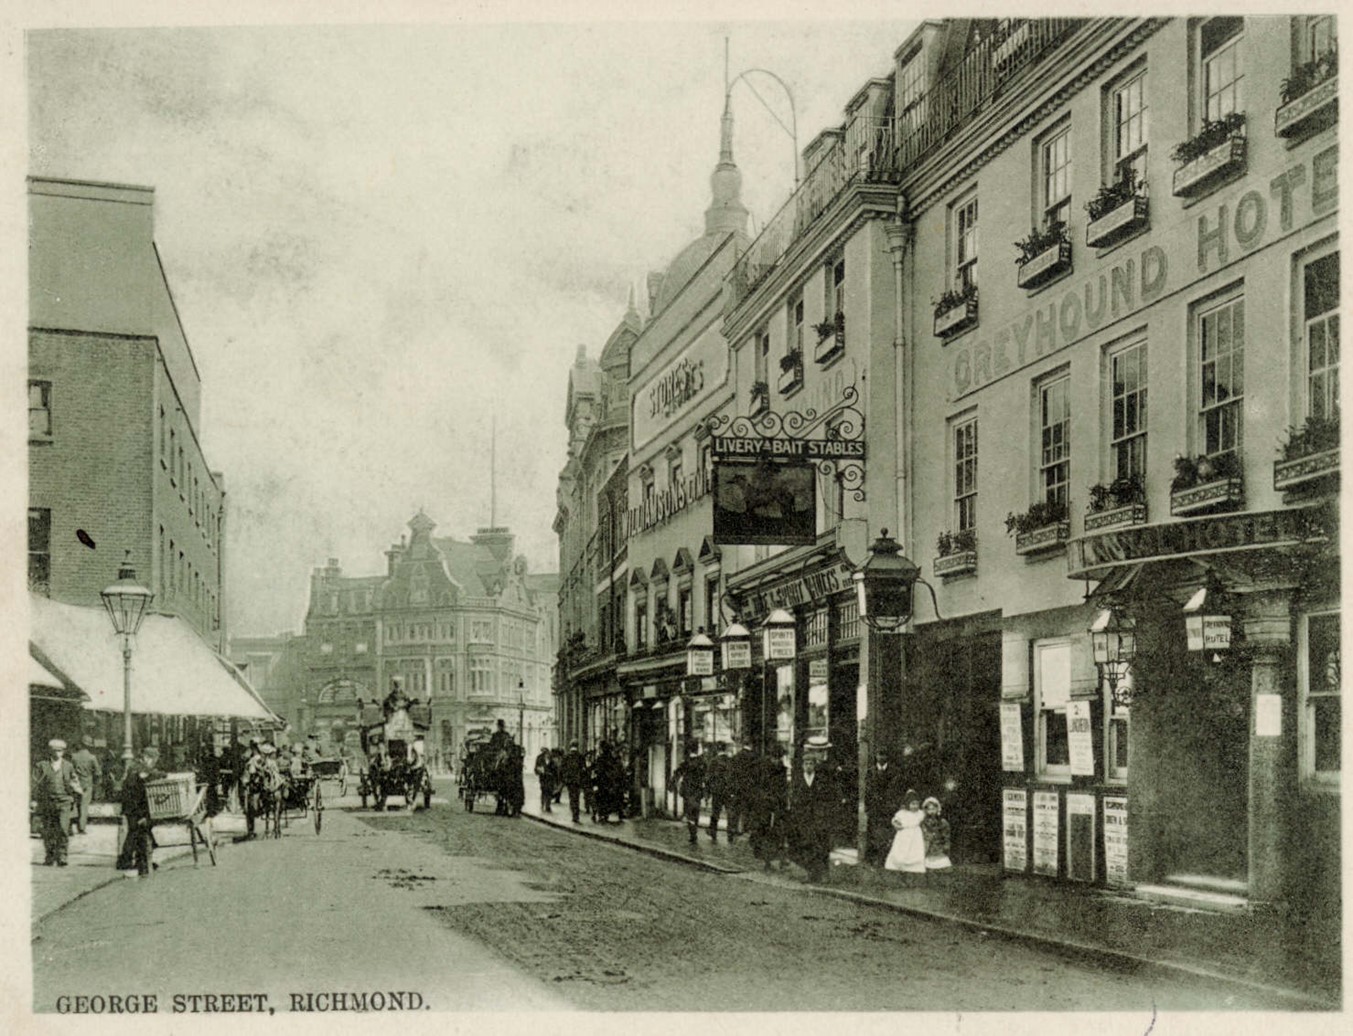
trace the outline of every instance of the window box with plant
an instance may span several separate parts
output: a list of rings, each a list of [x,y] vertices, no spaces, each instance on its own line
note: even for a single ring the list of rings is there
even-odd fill
[[[834,358],[844,350],[845,338],[845,320],[844,313],[838,311],[833,319],[820,322],[813,327],[817,335],[817,343],[814,350],[814,360],[819,363],[824,363]]]
[[[964,529],[954,533],[944,532],[939,535],[937,543],[937,555],[933,563],[933,571],[937,577],[948,578],[973,573],[977,568],[976,535],[974,529]]]
[[[1338,64],[1337,49],[1331,47],[1328,51],[1294,69],[1292,75],[1281,83],[1280,105],[1275,113],[1275,134],[1284,138],[1300,138],[1336,123],[1338,114]]]
[[[1101,483],[1091,486],[1089,492],[1090,499],[1084,523],[1086,533],[1113,527],[1144,524],[1147,519],[1144,481],[1140,475],[1133,474],[1119,477],[1108,483]]]
[[[1015,242],[1018,285],[1025,289],[1037,288],[1072,269],[1072,249],[1066,225],[1063,221],[1055,221],[1044,228],[1032,230],[1027,238]]]
[[[750,387],[750,416],[756,417],[769,409],[770,401],[770,392],[768,383],[763,380],[757,380]]]
[[[1200,194],[1243,172],[1246,162],[1245,114],[1233,112],[1216,121],[1206,121],[1198,134],[1176,146],[1171,153],[1172,159],[1179,164],[1173,174],[1173,193],[1177,196],[1191,196]]]
[[[934,335],[945,338],[951,337],[976,325],[978,317],[978,288],[973,284],[945,291],[935,303],[934,314]]]
[[[1149,207],[1143,184],[1139,183],[1135,171],[1127,166],[1124,176],[1110,184],[1102,186],[1094,197],[1085,206],[1089,220],[1086,230],[1086,245],[1092,247],[1104,247],[1117,243],[1147,228],[1149,221]]]
[[[1171,484],[1171,516],[1180,516],[1236,509],[1244,504],[1243,470],[1238,452],[1229,451],[1221,453],[1194,457],[1176,456],[1174,463],[1176,473]]]
[[[1281,458],[1274,463],[1274,490],[1287,492],[1302,489],[1317,489],[1332,485],[1337,486],[1339,478],[1340,422],[1337,414],[1332,417],[1311,417],[1298,429],[1289,430],[1288,439],[1281,446]]]
[[[1066,504],[1054,501],[1034,503],[1027,511],[1020,514],[1009,513],[1005,520],[1007,534],[1014,535],[1016,540],[1016,553],[1022,555],[1032,555],[1060,549],[1069,538],[1069,512]]]
[[[797,349],[786,354],[780,358],[780,374],[778,379],[777,386],[781,394],[788,394],[794,391],[802,385],[804,373],[802,352]]]

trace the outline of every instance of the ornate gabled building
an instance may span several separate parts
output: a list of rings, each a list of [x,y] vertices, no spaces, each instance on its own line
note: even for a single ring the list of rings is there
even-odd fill
[[[469,731],[492,727],[502,718],[531,754],[555,741],[548,673],[557,645],[554,575],[531,575],[524,557],[514,554],[515,536],[505,527],[482,528],[468,541],[434,537],[435,522],[420,511],[409,523],[410,535],[388,549],[384,576],[344,577],[335,558],[313,574],[305,640],[307,661],[301,726],[340,741],[352,732],[357,700],[381,699],[397,678],[412,698],[431,702],[433,727],[428,740],[428,751],[453,761]]]
[[[569,459],[560,476],[555,531],[560,540],[560,588],[561,646],[555,673],[556,710],[562,743],[593,744],[604,735],[605,725],[589,720],[587,703],[616,694],[615,665],[624,654],[624,606],[626,598],[625,478],[629,423],[628,382],[631,349],[643,326],[632,291],[626,313],[608,338],[597,361],[590,360],[581,346],[570,377],[565,419],[570,432]]]

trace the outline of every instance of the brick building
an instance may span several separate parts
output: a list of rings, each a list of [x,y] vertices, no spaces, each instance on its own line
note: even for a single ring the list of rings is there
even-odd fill
[[[29,582],[34,591],[71,604],[99,605],[99,591],[114,581],[126,550],[142,582],[156,592],[155,609],[181,617],[218,651],[224,647],[225,488],[222,474],[211,469],[200,444],[201,379],[154,240],[154,194],[151,188],[30,177],[28,183],[30,226],[29,361]]]
[[[356,700],[380,700],[397,678],[411,698],[432,702],[432,724],[427,751],[453,761],[468,731],[493,727],[500,718],[531,754],[554,742],[555,720],[549,675],[558,645],[557,576],[529,573],[525,558],[514,553],[515,536],[505,527],[482,528],[468,541],[432,536],[436,523],[421,511],[409,521],[410,535],[386,550],[386,572],[377,576],[346,576],[335,558],[313,572],[304,634],[296,639],[304,661],[291,697],[297,702],[297,727],[337,742],[355,740]]]

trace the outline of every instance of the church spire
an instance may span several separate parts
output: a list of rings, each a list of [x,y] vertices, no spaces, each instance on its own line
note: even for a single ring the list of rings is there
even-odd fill
[[[748,211],[742,204],[740,196],[742,176],[733,158],[733,119],[731,109],[731,91],[726,91],[724,108],[721,121],[721,135],[719,160],[711,176],[712,202],[705,214],[706,234],[745,232],[747,223]]]

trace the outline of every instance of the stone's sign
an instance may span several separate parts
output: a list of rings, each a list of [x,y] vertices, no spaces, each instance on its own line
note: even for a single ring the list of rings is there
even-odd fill
[[[1327,535],[1317,515],[1323,507],[1200,517],[1167,523],[1127,527],[1070,540],[1068,544],[1068,573],[1070,577],[1093,576],[1096,572],[1116,565],[1182,556],[1294,545]]]
[[[667,417],[699,394],[704,389],[704,360],[696,360],[693,364],[689,359],[683,358],[648,389],[649,417]]]
[[[742,591],[734,589],[729,592],[738,600],[739,619],[751,622],[777,608],[790,610],[802,604],[821,600],[851,588],[853,568],[840,560],[764,588]]]
[[[866,457],[866,446],[864,440],[804,439],[759,437],[714,436],[712,443],[713,457],[717,460],[735,457],[759,457],[814,460],[843,458],[862,459]]]
[[[702,468],[674,484],[656,492],[639,507],[629,508],[626,514],[624,537],[628,539],[664,522],[710,492],[710,482],[707,472]]]
[[[1170,256],[1188,256],[1190,245],[1182,236],[1192,231],[1195,235],[1197,272],[1203,275],[1262,245],[1275,224],[1281,234],[1294,229],[1298,204],[1303,215],[1320,216],[1337,206],[1337,145],[1317,153],[1309,164],[1291,165],[1259,187],[1240,188],[1178,230],[1168,231],[1170,252],[1154,243],[1090,276],[1062,294],[1039,302],[1035,308],[996,329],[993,335],[953,350],[952,395],[959,398],[1012,372],[1067,347],[1106,323],[1124,317],[1161,297],[1169,288]]]
[[[679,420],[700,401],[709,397],[718,388],[726,383],[728,371],[728,347],[716,326],[712,326],[648,381],[636,385],[631,402],[633,447],[636,452],[649,443],[674,421]]]

